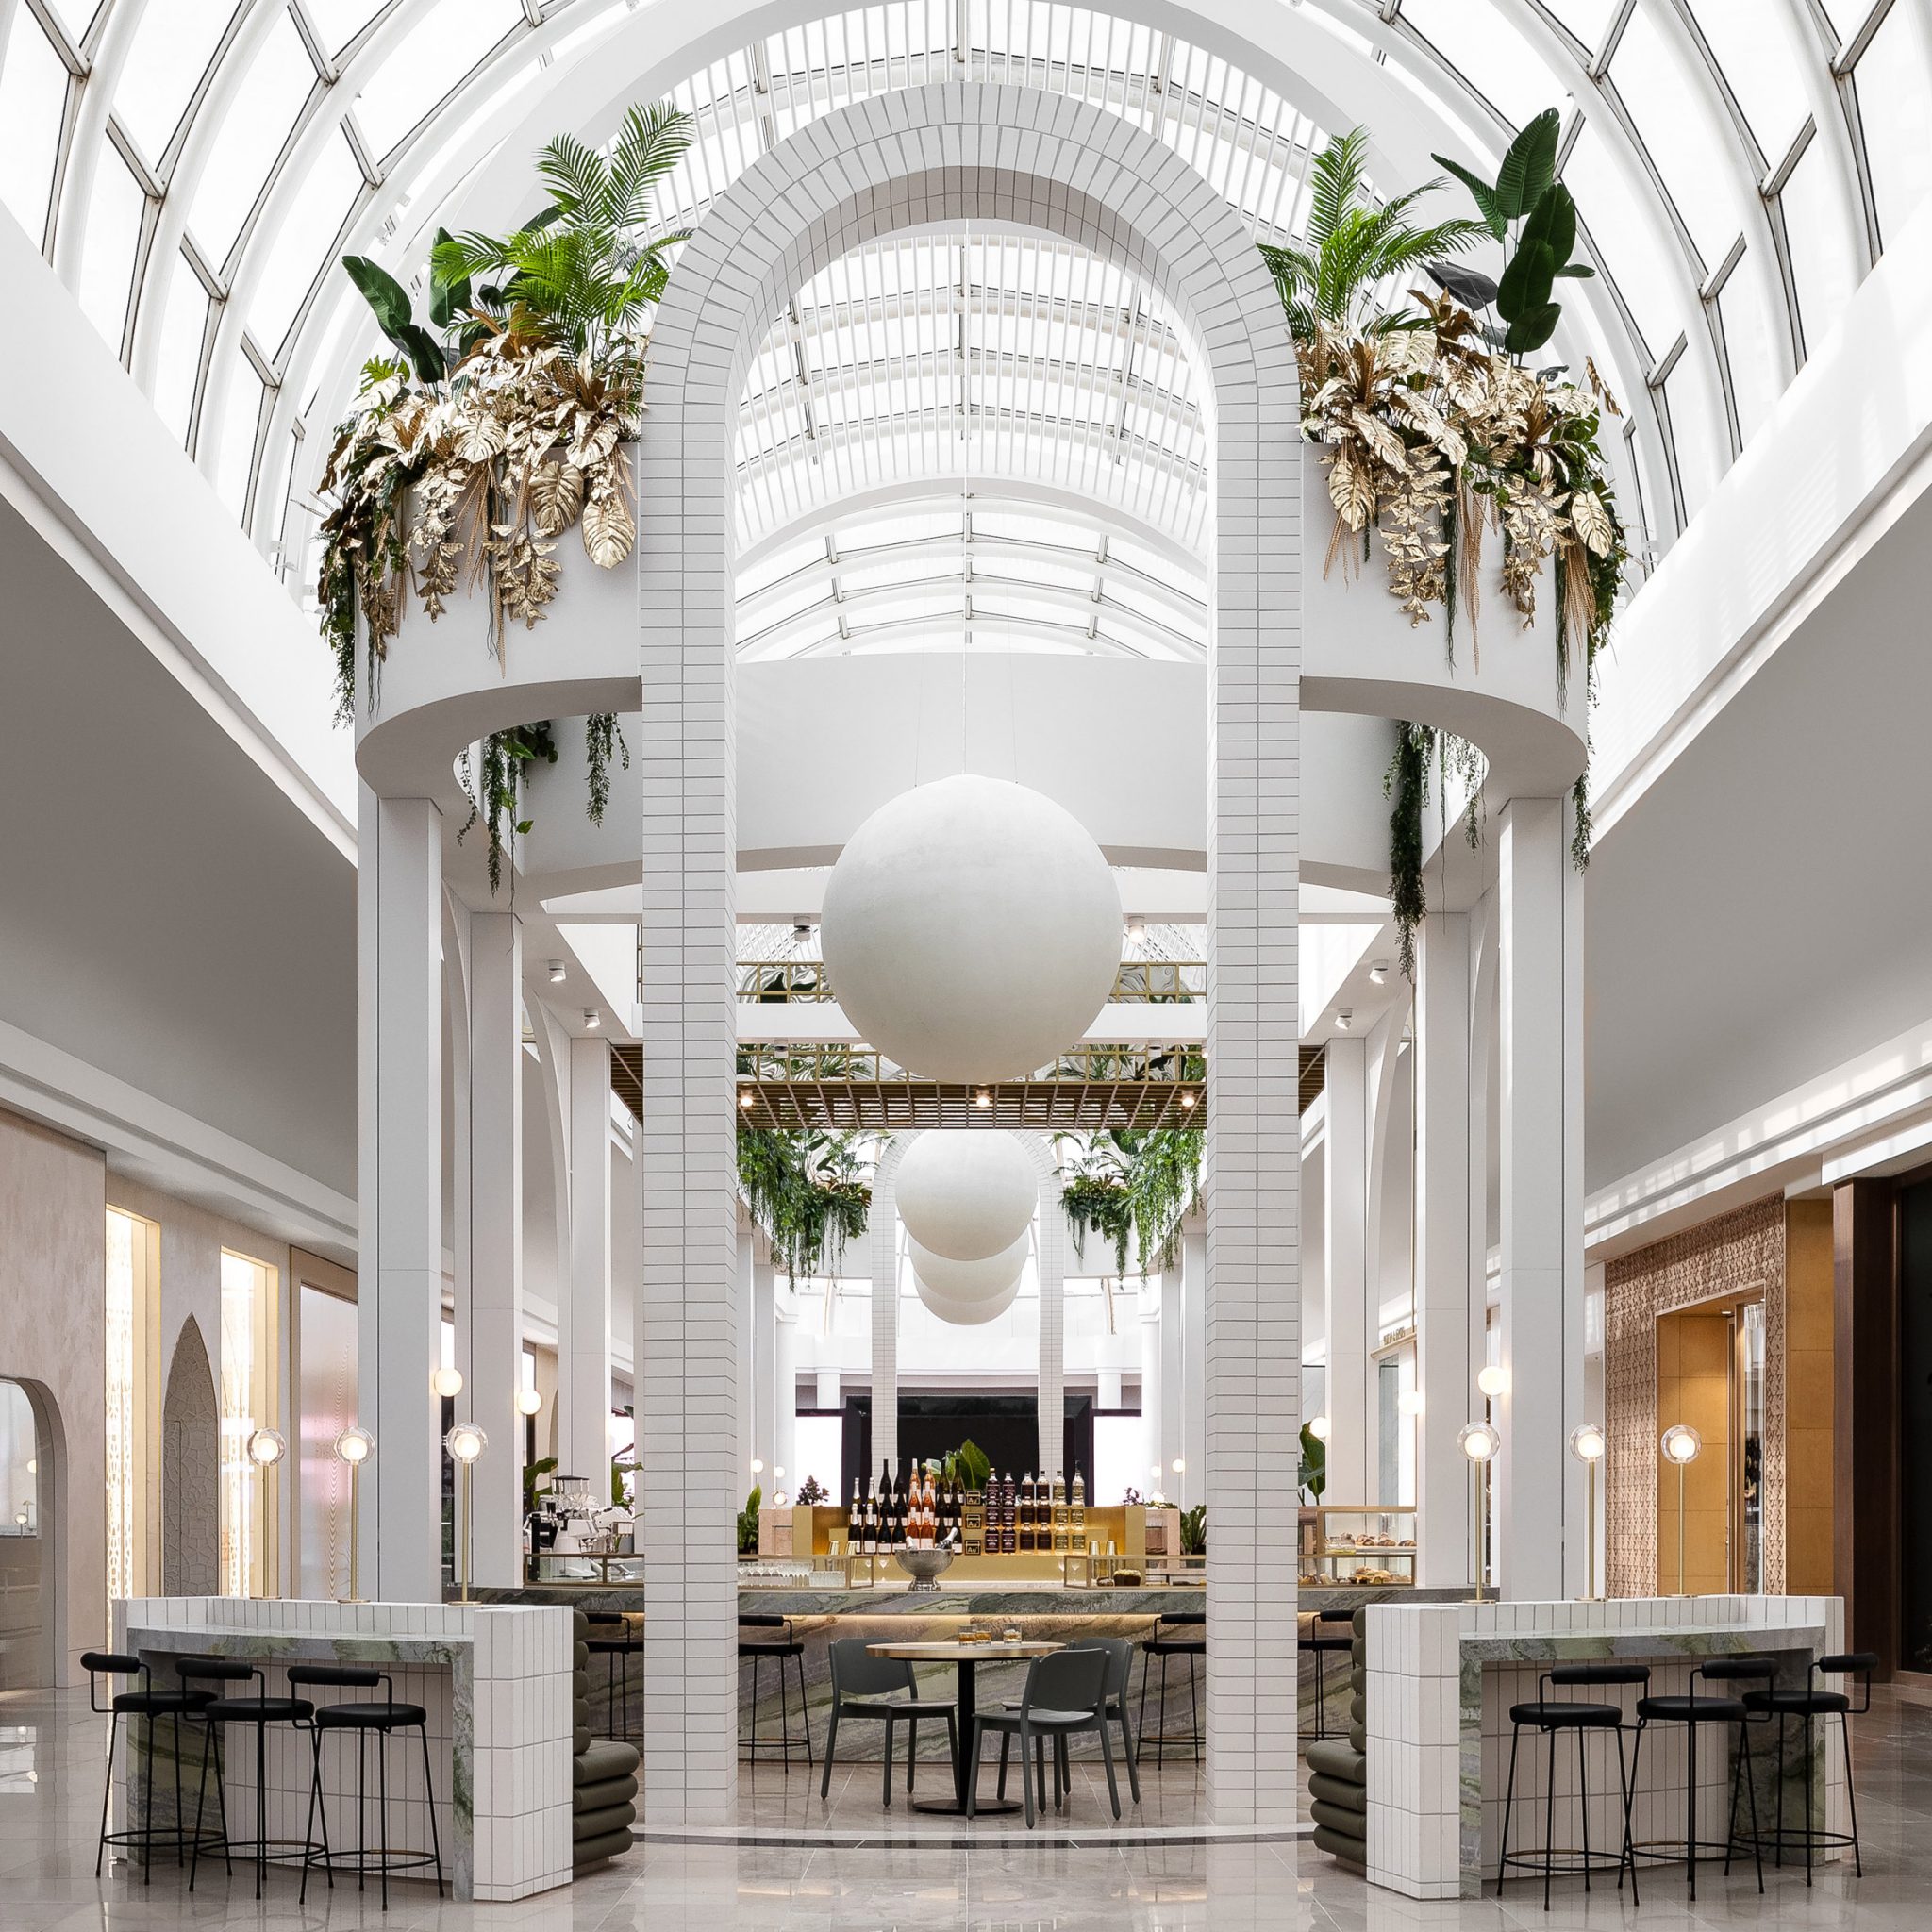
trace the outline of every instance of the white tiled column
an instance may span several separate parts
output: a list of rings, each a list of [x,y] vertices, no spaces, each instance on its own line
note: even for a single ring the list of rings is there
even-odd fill
[[[911,1138],[901,1136],[890,1142],[876,1168],[870,1221],[872,1276],[870,1373],[872,1427],[870,1462],[860,1474],[869,1483],[879,1465],[894,1466],[897,1459],[897,1320],[899,1291],[899,1234],[896,1205],[896,1172]]]
[[[653,422],[663,433],[646,441],[640,518],[642,843],[641,1012],[643,1116],[636,1141],[642,1201],[641,1274],[635,1334],[645,1588],[642,1807],[653,1824],[722,1824],[736,1814],[736,1514],[743,1494],[739,1463],[735,1130],[735,725],[726,552],[725,447],[700,437],[687,453],[679,425],[686,414],[724,414],[729,349],[710,336],[667,342],[653,362]]]
[[[1327,1114],[1324,1166],[1324,1319],[1326,1363],[1324,1402],[1329,1424],[1324,1500],[1339,1505],[1370,1502],[1368,1479],[1371,1420],[1367,1397],[1369,1306],[1368,1263],[1368,1086],[1366,1041],[1353,1036],[1330,1038],[1325,1050],[1324,1087]]]
[[[1140,1398],[1144,1451],[1130,1479],[1132,1487],[1143,1495],[1149,1491],[1144,1471],[1160,1463],[1163,1451],[1160,1421],[1163,1393],[1161,1294],[1158,1287],[1165,1277],[1156,1276],[1152,1292],[1143,1291],[1139,1298]],[[1091,1472],[1088,1490],[1091,1495]]]
[[[1172,1497],[1175,1479],[1172,1468],[1173,1460],[1184,1455],[1187,1386],[1185,1291],[1178,1258],[1161,1274],[1159,1298],[1159,1338],[1161,1356],[1158,1444],[1150,1474],[1154,1491]]]
[[[514,1402],[522,1382],[523,1168],[522,922],[509,912],[470,914],[470,1132],[471,1284],[468,1334],[458,1334],[458,1360],[466,1378],[457,1413],[481,1425],[490,1445],[473,1469],[473,1581],[506,1587],[520,1583],[521,1445],[525,1427]]]
[[[1040,1300],[1039,1368],[1037,1405],[1039,1473],[1048,1477],[1058,1471],[1071,1480],[1071,1473],[1062,1469],[1065,1440],[1065,1311],[1064,1307],[1065,1223],[1058,1174],[1042,1142],[1033,1141],[1041,1168],[1035,1222],[1035,1257]]]
[[[1501,1167],[1500,1343],[1510,1384],[1493,1408],[1503,1441],[1497,1470],[1494,1516],[1501,1594],[1513,1599],[1558,1599],[1569,1592],[1566,1542],[1576,1541],[1574,1570],[1581,1576],[1580,1512],[1566,1509],[1573,1459],[1567,1455],[1567,1431],[1580,1415],[1583,1349],[1580,1149],[1576,1147],[1580,1074],[1580,960],[1573,957],[1573,924],[1579,922],[1568,851],[1568,815],[1563,800],[1513,800],[1501,813],[1498,886]]]
[[[569,1046],[570,1277],[559,1302],[558,1452],[562,1470],[588,1474],[601,1492],[609,1453],[611,1287],[611,1233],[610,1057],[608,1043],[598,1035],[573,1038]]]
[[[1208,824],[1208,1065],[1206,1391],[1208,1541],[1208,1788],[1215,1823],[1289,1823],[1297,1813],[1296,1526],[1300,1365],[1297,938],[1299,869],[1300,463],[1292,364],[1285,330],[1257,325],[1244,346],[1254,358],[1252,392],[1218,380],[1217,485],[1209,682],[1209,791]]]
[[[1417,1584],[1426,1588],[1452,1588],[1473,1581],[1468,1463],[1457,1448],[1457,1433],[1474,1413],[1475,1364],[1471,1360],[1470,1278],[1470,921],[1464,914],[1432,911],[1420,933],[1416,997],[1418,1174],[1416,1216],[1418,1387],[1424,1402],[1417,1435]]]
[[[365,787],[359,790],[358,862],[358,1421],[376,1438],[376,1455],[360,1481],[361,1582],[364,1594],[394,1602],[441,1603],[441,1500],[438,1409],[428,1383],[439,1356],[442,1282],[441,1043],[442,1018],[441,813],[428,800],[379,800]]]

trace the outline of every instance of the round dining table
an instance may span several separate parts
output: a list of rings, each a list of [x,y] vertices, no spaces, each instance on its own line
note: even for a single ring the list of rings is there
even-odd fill
[[[957,1672],[958,1720],[954,1769],[956,1793],[952,1800],[914,1800],[914,1808],[924,1812],[964,1816],[970,1781],[973,1776],[972,1734],[976,1706],[976,1668],[979,1663],[1032,1659],[1065,1648],[1060,1641],[1021,1640],[976,1642],[940,1641],[873,1643],[867,1646],[868,1656],[915,1662],[939,1662],[954,1664]],[[1023,1807],[1012,1800],[978,1800],[974,1808],[978,1814],[1014,1812]]]

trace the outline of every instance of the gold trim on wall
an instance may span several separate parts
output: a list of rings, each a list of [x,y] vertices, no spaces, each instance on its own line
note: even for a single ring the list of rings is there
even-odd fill
[[[1606,1482],[1607,1588],[1611,1596],[1649,1595],[1657,1589],[1658,1435],[1667,1420],[1657,1415],[1657,1323],[1658,1316],[1762,1289],[1766,1324],[1762,1474],[1762,1591],[1779,1594],[1785,1590],[1786,1229],[1784,1200],[1774,1195],[1607,1264],[1605,1277],[1605,1393],[1608,1440]]]

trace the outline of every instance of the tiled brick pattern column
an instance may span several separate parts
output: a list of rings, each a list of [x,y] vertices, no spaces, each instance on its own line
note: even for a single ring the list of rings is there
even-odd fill
[[[959,218],[1024,224],[1074,239],[1149,284],[1211,383],[1216,490],[1209,822],[1209,1157],[1221,1166],[1209,1202],[1207,1398],[1208,1414],[1210,1792],[1219,1817],[1284,1820],[1294,1813],[1294,1487],[1298,1395],[1296,983],[1299,449],[1293,363],[1277,300],[1250,240],[1224,199],[1180,158],[1116,115],[1039,91],[960,82],[883,94],[810,124],[755,163],[717,203],[684,253],[654,330],[640,556],[644,677],[644,1273],[640,1324],[648,1552],[659,1580],[648,1587],[646,1806],[653,1823],[709,1819],[729,1803],[735,1364],[730,1303],[731,632],[726,479],[735,406],[758,339],[794,290],[823,266],[874,237]]]

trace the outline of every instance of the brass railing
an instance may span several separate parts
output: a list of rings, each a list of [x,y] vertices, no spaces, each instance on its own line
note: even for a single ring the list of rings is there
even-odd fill
[[[746,1003],[824,1003],[837,998],[822,960],[789,959],[738,961],[738,998]],[[1206,963],[1198,960],[1130,960],[1121,962],[1109,1000],[1129,1003],[1187,1003],[1206,998]]]
[[[870,1085],[894,1084],[922,1079],[871,1047],[803,1042],[740,1042],[736,1068],[741,1082],[785,1084],[847,1083]],[[1025,1077],[1024,1085],[1061,1082],[1198,1084],[1206,1078],[1206,1056],[1199,1044],[1082,1044]]]

